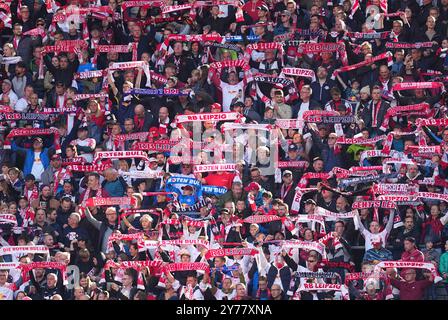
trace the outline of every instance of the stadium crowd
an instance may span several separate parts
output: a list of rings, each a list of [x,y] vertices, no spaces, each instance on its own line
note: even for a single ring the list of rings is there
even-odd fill
[[[175,0],[4,0],[0,5],[1,54],[0,63],[0,300],[413,300],[438,300],[448,288],[448,125],[445,85],[448,81],[448,0],[327,0],[247,0]]]

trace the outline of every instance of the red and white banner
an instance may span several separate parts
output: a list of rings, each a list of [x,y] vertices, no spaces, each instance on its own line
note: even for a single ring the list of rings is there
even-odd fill
[[[343,213],[337,212],[333,212],[325,209],[321,207],[316,207],[314,213],[324,217],[335,219],[344,219],[353,218],[356,214],[357,210],[355,210],[348,212]]]
[[[17,219],[15,215],[9,214],[0,214],[0,224],[4,224],[3,223],[16,225],[17,223]]]
[[[151,87],[151,75],[150,75],[148,63],[145,61],[134,61],[130,62],[118,62],[112,63],[112,64],[109,68],[109,72],[111,72],[115,70],[122,70],[138,68],[142,68],[145,74],[147,80],[146,85],[147,87]]]
[[[119,158],[122,159],[126,158],[127,159],[138,158],[143,159],[147,162],[149,162],[149,159],[146,152],[142,151],[100,151],[95,153],[95,158],[94,156],[93,162],[96,162],[101,159],[115,159]]]
[[[47,246],[40,245],[38,246],[10,246],[6,247],[4,246],[0,248],[0,256],[4,255],[13,254],[25,255],[28,254],[49,254],[49,250]]]
[[[379,55],[355,64],[342,67],[333,71],[332,78],[333,80],[339,73],[344,72],[346,72],[355,70],[359,68],[373,63],[380,60],[387,59],[388,64],[392,63],[392,58],[393,56],[391,52],[386,52]]]
[[[121,141],[136,140],[145,141],[147,138],[149,134],[149,132],[133,132],[135,133],[122,134],[116,135],[112,138],[117,141]]]
[[[236,171],[237,169],[236,164],[230,164],[215,164],[199,165],[195,165],[193,168],[194,173],[212,172],[215,171]]]
[[[434,265],[433,263],[427,262],[422,262],[402,261],[381,261],[375,266],[374,271],[378,271],[382,268],[410,268],[425,269],[429,270],[433,274],[435,283],[436,283],[443,280],[442,279],[438,274],[437,269]]]
[[[250,248],[223,248],[221,249],[212,249],[208,250],[205,256],[207,260],[208,259],[216,257],[232,256],[237,255],[255,255],[259,253],[258,250]]]
[[[423,126],[444,126],[442,127],[448,126],[448,118],[432,119],[417,118],[415,124],[420,127]]]
[[[233,121],[239,119],[240,115],[239,113],[235,112],[222,112],[220,113],[203,113],[199,114],[183,115],[177,115],[175,119],[176,119],[177,123],[193,122],[210,121]]]
[[[398,83],[394,84],[391,91],[413,90],[418,89],[436,89],[440,88],[444,89],[444,85],[443,82],[401,82],[403,83]]]
[[[168,272],[179,271],[198,270],[202,270],[208,272],[210,268],[208,264],[206,263],[195,262],[193,263],[172,263],[165,266],[165,271]]]
[[[325,256],[325,246],[322,244],[318,242],[312,242],[297,240],[287,240],[283,242],[282,247],[285,248],[296,248],[305,250],[309,251],[313,250],[316,251],[323,256]]]
[[[71,165],[67,165],[66,168],[71,171],[80,172],[99,172],[103,171],[112,167],[112,164],[101,164],[95,165],[69,164]]]
[[[282,220],[282,217],[281,217],[274,215],[253,215],[244,219],[243,222],[246,223],[253,224],[251,223],[259,224],[268,223],[270,222]]]
[[[385,139],[386,137],[386,135],[381,135],[373,138],[363,139],[365,138],[354,138],[338,137],[336,143],[343,144],[348,144],[367,145],[373,145],[377,143],[377,142]]]
[[[182,246],[189,245],[202,245],[208,247],[209,245],[209,241],[200,239],[181,239],[177,240],[163,240],[159,241],[159,246],[176,245]]]
[[[431,42],[421,42],[411,43],[391,42],[387,42],[386,44],[386,48],[389,49],[412,49],[417,48],[415,49],[424,48],[433,48],[431,47],[435,44]]]
[[[314,71],[310,69],[296,68],[290,68],[284,67],[281,72],[280,77],[282,74],[288,76],[293,76],[304,77],[312,80],[313,82],[315,79],[315,75]]]
[[[131,197],[132,198],[126,197],[106,197],[108,198],[101,197],[97,198],[95,197],[93,198],[88,198],[86,202],[86,206],[90,207],[99,206],[116,206],[129,205],[134,204],[135,200]]]
[[[378,208],[396,209],[396,204],[392,201],[386,201],[374,200],[372,201],[358,201],[353,203],[352,205],[352,209],[359,209]]]

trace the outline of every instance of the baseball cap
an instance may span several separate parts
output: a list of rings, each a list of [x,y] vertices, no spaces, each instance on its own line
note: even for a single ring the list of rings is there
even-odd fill
[[[11,86],[12,86],[12,82],[8,79],[5,79],[5,81],[4,79],[2,83],[6,83],[10,85]]]
[[[261,188],[260,184],[259,184],[256,182],[251,182],[244,190],[248,192],[254,190],[259,191]]]
[[[55,154],[51,156],[51,160],[60,160],[61,158],[62,157],[58,154]]]
[[[371,238],[371,242],[372,246],[374,244],[381,244],[382,242],[382,241],[381,237],[377,236],[375,236]]]
[[[268,7],[264,4],[256,8],[259,10],[262,10],[268,12],[269,11]]]
[[[287,10],[283,10],[281,13],[281,15],[284,15],[291,16],[291,13]]]
[[[36,137],[33,139],[33,143],[37,141],[41,143],[43,143],[43,139],[39,137]]]
[[[305,202],[305,204],[311,204],[316,205],[316,202],[312,199],[307,199]]]
[[[186,185],[181,188],[183,190],[188,190],[193,191],[194,189],[194,187],[190,185]]]
[[[221,104],[217,103],[213,103],[211,106],[211,110],[215,109],[219,109],[221,112],[222,108]]]
[[[290,146],[289,144],[288,151],[297,151],[298,149],[296,145],[295,144],[291,144]]]
[[[157,162],[157,159],[153,157],[151,157],[150,159],[149,157],[149,162]]]
[[[329,137],[333,137],[337,138],[338,137],[336,133],[331,133],[330,132]]]
[[[292,172],[289,170],[285,170],[282,175],[283,176],[285,176],[289,174],[290,175],[292,175]]]

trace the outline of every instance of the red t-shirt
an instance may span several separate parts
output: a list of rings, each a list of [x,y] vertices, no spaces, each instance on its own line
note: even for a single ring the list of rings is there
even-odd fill
[[[206,177],[204,178],[206,182],[207,185],[211,185],[216,186],[225,187],[230,190],[232,182],[236,174],[232,173],[224,172],[225,173],[219,175],[215,173],[210,174]]]

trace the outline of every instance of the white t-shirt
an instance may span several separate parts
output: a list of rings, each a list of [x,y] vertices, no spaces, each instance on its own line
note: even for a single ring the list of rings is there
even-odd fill
[[[34,162],[33,164],[31,173],[33,174],[37,181],[39,181],[41,180],[41,176],[45,169],[42,162],[41,157],[41,152],[34,152]]]
[[[240,89],[241,91],[241,97],[237,100],[243,102],[244,102],[244,81],[242,81],[235,85],[231,85],[225,82],[221,81],[222,97],[223,95],[222,102],[223,112],[229,112],[232,101],[236,96],[238,96]]]
[[[18,112],[23,112],[27,109],[28,103],[27,99],[23,97],[22,98],[18,100],[14,107],[14,110]]]
[[[300,110],[299,110],[297,119],[302,120],[303,120],[303,116],[304,112],[309,110],[309,102],[302,102],[300,108]]]

